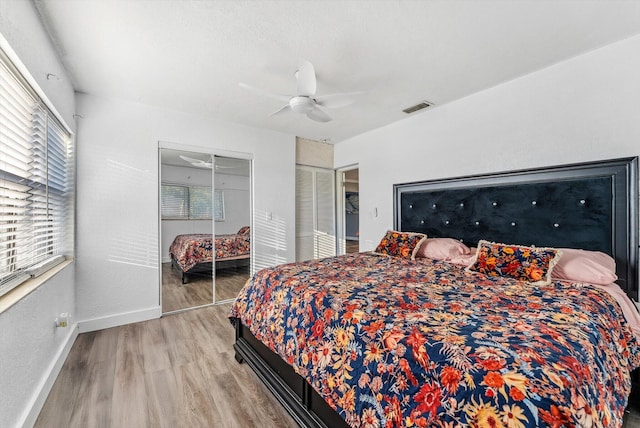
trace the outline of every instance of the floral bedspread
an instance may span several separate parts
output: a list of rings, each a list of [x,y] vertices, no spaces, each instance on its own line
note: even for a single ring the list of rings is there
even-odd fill
[[[187,234],[176,236],[170,247],[169,254],[177,263],[184,272],[189,270],[199,263],[212,262],[212,253],[213,243],[211,234]],[[250,234],[229,234],[215,236],[215,258],[218,260],[250,254]]]
[[[608,293],[588,285],[557,282],[547,286],[533,286],[511,279],[486,277],[478,273],[465,272],[463,267],[427,259],[407,260],[363,253],[275,267],[259,271],[240,293],[229,316],[241,319],[257,338],[287,361],[353,427],[388,427],[411,426],[533,427],[538,426],[564,427],[603,426],[620,427],[631,386],[629,372],[640,365],[640,346],[625,322],[620,307]]]

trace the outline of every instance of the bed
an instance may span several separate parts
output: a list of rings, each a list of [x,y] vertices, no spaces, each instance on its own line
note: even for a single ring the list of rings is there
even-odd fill
[[[394,186],[394,229],[424,233],[432,239],[452,240],[461,246],[478,247],[478,255],[466,260],[403,257],[366,253],[292,264],[259,271],[241,292],[230,314],[236,328],[236,359],[247,362],[302,426],[622,426],[624,410],[632,385],[632,371],[640,367],[640,330],[632,328],[629,317],[638,316],[636,307],[623,309],[624,298],[638,296],[637,256],[638,240],[637,158]],[[534,244],[538,247],[519,247],[517,251],[553,253],[548,247],[577,248],[605,255],[615,262],[617,284],[599,285],[554,278],[550,267],[548,283],[535,274],[529,282],[503,275],[493,276],[478,269],[486,248],[495,248],[486,238],[498,242]],[[559,265],[563,255],[552,257]],[[501,249],[513,251],[513,245]]]
[[[172,264],[181,274],[182,284],[186,283],[188,274],[207,272],[211,273],[215,250],[216,268],[221,267],[237,266],[242,263],[247,263],[250,259],[250,228],[246,226],[239,229],[236,234],[216,235],[214,240],[212,234],[183,234],[175,237],[170,247],[169,252]]]

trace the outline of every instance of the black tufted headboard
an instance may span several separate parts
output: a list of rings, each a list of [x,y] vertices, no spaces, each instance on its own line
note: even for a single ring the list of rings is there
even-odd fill
[[[424,232],[429,237],[450,237],[459,239],[470,246],[475,246],[480,239],[513,244],[575,248],[601,251],[613,256],[617,265],[618,284],[634,299],[638,299],[638,158],[626,158],[614,160],[493,174],[394,185],[394,227],[398,230]]]

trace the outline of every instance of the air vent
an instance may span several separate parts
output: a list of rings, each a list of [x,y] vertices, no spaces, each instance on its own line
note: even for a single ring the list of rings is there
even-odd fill
[[[433,106],[433,103],[431,103],[427,101],[424,101],[420,103],[402,110],[405,113],[410,114],[423,109]]]

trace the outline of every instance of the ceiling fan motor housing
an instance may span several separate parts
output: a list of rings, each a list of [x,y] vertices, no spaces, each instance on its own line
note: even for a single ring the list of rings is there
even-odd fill
[[[314,109],[315,104],[315,100],[314,100],[307,96],[294,96],[289,101],[289,106],[294,112],[299,113],[305,114],[309,112]]]

